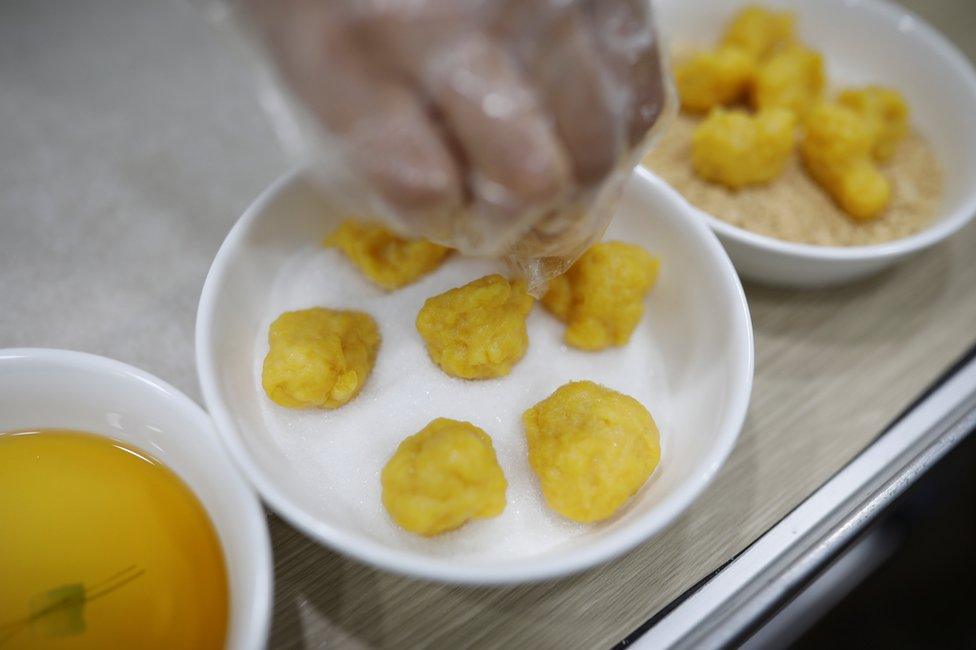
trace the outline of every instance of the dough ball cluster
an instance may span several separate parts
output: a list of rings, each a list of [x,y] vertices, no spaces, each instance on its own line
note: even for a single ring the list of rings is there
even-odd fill
[[[561,515],[580,522],[597,522],[615,514],[649,477],[660,457],[657,428],[647,411],[635,399],[588,381],[569,383],[524,413],[523,420],[531,467],[538,476],[546,502]],[[488,433],[470,422],[438,418],[401,442],[381,471],[382,503],[393,521],[403,529],[427,537],[455,530],[471,520],[498,516],[506,506],[507,482]],[[269,327],[269,348],[262,370],[262,386],[271,400],[285,408],[339,408],[360,393],[375,364],[380,343],[379,329],[371,316],[360,312],[316,307],[282,313]],[[471,380],[504,377],[525,354],[529,343],[526,322],[534,301],[522,281],[511,281],[497,274],[486,276],[427,299],[416,317],[416,327],[433,362],[449,375]],[[659,261],[637,246],[617,241],[593,245],[564,276],[554,279],[543,301],[547,309],[566,323],[565,342],[587,351],[626,344],[642,316],[644,299],[656,280]],[[449,251],[428,242],[401,239],[381,227],[346,221],[325,242],[341,249],[362,273],[385,289],[396,289],[437,268]]]
[[[770,183],[782,174],[799,140],[799,151],[809,176],[832,198],[838,207],[857,221],[878,218],[889,205],[892,193],[890,183],[877,163],[888,161],[908,131],[908,107],[898,91],[876,85],[844,90],[832,101],[825,101],[826,73],[822,54],[796,40],[794,16],[789,12],[773,11],[750,5],[734,15],[716,49],[700,51],[682,59],[675,66],[674,75],[684,111],[707,114],[694,131],[691,144],[691,164],[698,177],[733,190]]]

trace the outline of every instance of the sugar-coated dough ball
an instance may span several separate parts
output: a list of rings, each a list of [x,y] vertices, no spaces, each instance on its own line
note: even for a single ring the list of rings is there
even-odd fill
[[[340,249],[364,275],[384,289],[391,290],[407,285],[439,267],[451,249],[422,239],[404,239],[379,224],[347,220],[324,241],[325,245]]]
[[[854,110],[836,103],[825,103],[814,108],[807,116],[805,122],[805,136],[800,145],[801,154],[807,169],[813,178],[831,195],[840,208],[856,219],[866,220],[878,217],[888,204],[891,193],[890,184],[874,163],[873,152],[876,129]]]
[[[428,299],[417,316],[416,327],[426,344],[430,358],[449,375],[467,379],[480,379],[504,376],[525,354],[528,344],[526,320],[533,303],[523,281],[510,281],[495,273]]]
[[[647,409],[633,398],[589,381],[570,382],[524,413],[523,423],[528,445],[530,465],[538,477],[544,497],[551,508],[567,518],[584,523],[594,522],[610,518],[638,491],[654,470],[660,459],[659,431]]]
[[[818,52],[799,45],[793,45],[773,55],[757,68],[752,84],[751,98],[753,106],[757,109],[772,108],[785,108],[793,111],[798,117],[802,117],[808,110],[820,100],[825,84],[825,75],[822,57]]]
[[[566,343],[582,350],[597,350],[626,344],[643,315],[645,297],[655,283],[659,267],[659,260],[637,245],[613,241],[596,244],[585,252],[566,273],[552,280],[542,302],[545,307],[567,325],[564,337]]]
[[[755,60],[743,51],[734,47],[722,47],[715,50],[698,52],[685,61],[677,64],[674,69],[675,84],[684,109],[689,111],[704,112],[715,106],[727,105],[740,99],[745,95],[755,70]]]
[[[723,45],[736,47],[746,52],[756,59],[762,59],[792,42],[794,38],[795,19],[793,13],[788,11],[772,11],[756,5],[750,5],[738,12],[727,27],[722,40]]]
[[[880,86],[868,86],[857,89],[848,89],[839,94],[838,103],[855,111],[869,124],[873,132],[873,143],[872,151],[876,160],[883,161],[888,160],[894,152],[897,144],[907,134],[909,109],[901,94],[896,90]]]
[[[282,313],[271,325],[269,331],[270,350],[264,360],[262,383],[269,398],[279,405],[291,408],[321,407],[331,409],[341,406],[355,397],[363,387],[374,365],[380,342],[379,330],[373,318],[367,314],[353,311],[338,311],[322,307]]]
[[[381,474],[383,504],[396,523],[406,530],[425,536],[431,536],[458,528],[471,519],[495,517],[505,509],[507,483],[496,457],[490,437],[481,429],[468,422],[439,418],[432,421],[418,433],[405,439],[385,466]]]
[[[734,189],[748,185],[765,183],[777,177],[783,170],[794,148],[794,129],[796,121],[792,112],[786,109],[775,108],[762,110],[753,115],[741,110],[728,110],[716,108],[696,127],[692,140],[692,164],[697,174],[704,179]]]

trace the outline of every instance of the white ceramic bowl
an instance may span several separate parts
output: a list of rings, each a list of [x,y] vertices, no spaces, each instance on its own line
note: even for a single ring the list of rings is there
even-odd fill
[[[719,237],[742,276],[762,283],[799,287],[814,287],[846,282],[874,273],[941,241],[960,229],[976,214],[976,128],[976,74],[967,58],[933,27],[897,5],[879,0],[766,0],[763,5],[795,11],[801,37],[825,55],[828,77],[836,85],[884,84],[900,89],[911,107],[913,124],[931,141],[944,173],[944,196],[935,222],[915,235],[875,246],[835,247],[791,243],[746,231],[699,211]],[[729,17],[749,0],[657,0],[657,15],[663,34],[674,42],[714,43]]]
[[[204,506],[220,538],[229,580],[230,606],[227,647],[233,649],[257,649],[265,646],[269,629],[272,591],[272,561],[265,515],[254,493],[229,461],[217,441],[209,418],[197,404],[168,384],[140,370],[114,360],[77,352],[47,349],[0,349],[0,431],[58,428],[86,431],[137,446],[158,458],[189,486]]]
[[[261,405],[267,399],[255,380],[255,340],[264,336],[271,289],[283,265],[299,251],[316,245],[341,217],[297,176],[286,176],[267,189],[248,209],[223,243],[206,280],[199,306],[196,337],[198,370],[205,401],[226,448],[270,506],[308,535],[348,555],[383,568],[418,577],[459,583],[514,583],[564,575],[615,557],[661,530],[692,502],[716,473],[733,446],[745,416],[753,375],[753,340],[748,309],[734,269],[715,237],[699,219],[690,218],[688,207],[668,186],[642,171],[629,182],[610,235],[643,244],[663,255],[661,276],[650,300],[653,346],[660,355],[670,391],[668,424],[673,432],[652,483],[629,504],[626,514],[602,525],[590,527],[572,541],[543,553],[505,559],[441,556],[420,540],[396,545],[377,538],[358,518],[338,513],[359,513],[363,506],[354,502],[335,509],[320,502],[329,489],[303,482],[262,422]],[[363,467],[361,471],[375,476],[379,467]],[[317,481],[330,480],[324,472]]]

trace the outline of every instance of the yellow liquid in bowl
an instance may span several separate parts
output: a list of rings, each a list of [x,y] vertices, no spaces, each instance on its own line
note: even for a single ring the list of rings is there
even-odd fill
[[[223,556],[217,535],[202,505],[175,474],[145,452],[107,438],[77,432],[47,431],[0,434],[0,650],[27,648],[79,649],[84,648],[223,648],[228,620],[228,584]]]

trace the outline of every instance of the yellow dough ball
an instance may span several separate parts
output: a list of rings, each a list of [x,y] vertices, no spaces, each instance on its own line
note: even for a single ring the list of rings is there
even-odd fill
[[[458,528],[471,519],[495,517],[505,509],[507,482],[497,461],[491,439],[483,430],[467,422],[439,418],[432,421],[418,433],[405,439],[385,466],[381,475],[383,504],[396,523],[406,530],[425,536],[431,536]]]
[[[753,115],[741,110],[714,109],[696,128],[692,138],[692,162],[695,172],[704,179],[734,189],[748,185],[765,183],[777,177],[783,170],[794,148],[794,129],[796,120],[792,112],[785,109],[773,108],[760,111]]]
[[[510,281],[497,274],[487,276],[428,299],[417,316],[416,327],[426,344],[430,357],[445,372],[453,376],[468,379],[481,379],[505,376],[525,354],[528,344],[526,318],[532,307],[533,301],[522,281]]]
[[[845,90],[838,96],[838,103],[852,109],[870,124],[873,131],[873,143],[872,152],[876,160],[883,161],[888,160],[894,152],[897,144],[907,134],[909,109],[901,94],[896,90],[879,86],[868,86],[863,88]]]
[[[660,459],[659,431],[646,408],[633,398],[589,381],[570,382],[524,413],[523,422],[528,445],[530,465],[538,477],[544,497],[551,508],[567,518],[584,523],[594,522],[610,518],[638,491],[654,470]]]
[[[822,56],[817,52],[799,45],[794,45],[773,55],[757,68],[753,81],[751,96],[753,106],[757,109],[772,108],[784,108],[792,110],[798,117],[802,117],[822,96],[825,83],[825,76]]]
[[[347,220],[325,240],[324,245],[340,249],[360,271],[380,287],[391,290],[407,285],[439,267],[452,249],[421,239],[404,239],[380,225],[373,223],[364,223],[354,220]]]
[[[322,307],[282,313],[271,325],[269,331],[269,351],[264,361],[262,380],[263,387],[270,399],[279,405],[291,408],[321,407],[331,409],[341,406],[355,397],[363,387],[373,367],[380,342],[379,330],[373,318],[367,314],[353,311],[338,311]]]
[[[874,163],[872,152],[874,145],[875,128],[854,110],[838,104],[822,104],[810,111],[805,121],[805,136],[800,145],[800,150],[806,167],[810,174],[833,198],[840,207],[852,217],[863,220],[871,219],[880,215],[887,205],[891,194],[890,184]]]
[[[644,298],[655,284],[660,261],[636,245],[613,241],[596,244],[584,253],[566,273],[552,280],[541,304],[567,325],[564,338],[567,344],[583,350],[597,350],[626,344],[641,318],[644,310]]]
[[[757,59],[761,59],[790,43],[794,40],[795,19],[793,13],[788,11],[772,11],[756,5],[750,5],[739,11],[727,27],[722,40],[723,45],[738,47]]]
[[[704,112],[715,106],[727,105],[744,97],[755,70],[755,60],[743,51],[734,47],[722,47],[716,50],[698,52],[685,61],[675,66],[674,71],[675,84],[684,110],[696,112]]]

